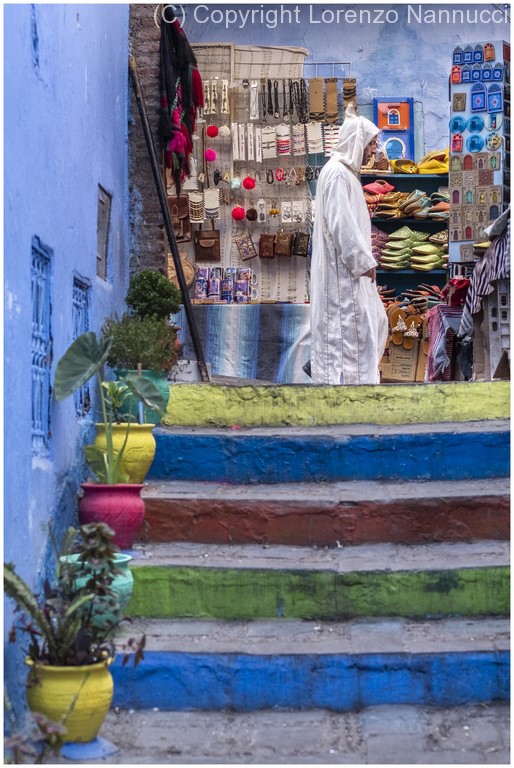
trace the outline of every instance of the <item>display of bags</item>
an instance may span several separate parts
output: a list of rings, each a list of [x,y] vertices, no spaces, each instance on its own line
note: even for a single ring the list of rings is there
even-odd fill
[[[302,256],[306,257],[308,255],[310,242],[310,237],[309,233],[301,232],[297,232],[294,238],[293,255]]]
[[[240,257],[244,261],[249,260],[258,256],[257,251],[250,235],[248,231],[246,231],[241,235],[234,238]]]
[[[259,258],[265,258],[272,259],[275,255],[275,235],[271,234],[264,234],[264,233],[260,235],[259,244]]]
[[[166,197],[176,242],[189,242],[192,238],[192,231],[189,216],[189,205],[187,195],[183,196],[178,195]]]
[[[276,236],[275,249],[275,255],[280,256],[284,256],[289,257],[292,255],[294,235],[294,233],[278,232]]]
[[[195,262],[221,261],[220,240],[220,231],[212,229],[210,230],[202,230],[195,232],[194,240]]]

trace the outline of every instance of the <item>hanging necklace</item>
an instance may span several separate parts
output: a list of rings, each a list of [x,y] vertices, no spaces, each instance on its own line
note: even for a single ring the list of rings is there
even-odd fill
[[[286,90],[286,82],[284,78],[282,81],[282,86],[283,108],[283,119],[284,123],[288,123],[290,119],[289,114],[287,107]]]
[[[269,78],[267,82],[268,88],[268,100],[267,111],[268,115],[269,115],[273,116],[274,112],[273,108],[272,93],[272,83],[270,79]]]
[[[290,78],[289,81],[289,114],[291,121],[292,121],[294,109],[293,104],[293,82]]]
[[[280,118],[279,102],[278,91],[278,81],[276,80],[275,79],[273,84],[274,90],[274,113],[273,113],[275,118]]]
[[[267,109],[266,92],[266,81],[263,77],[261,80],[262,106],[263,122],[266,122]]]

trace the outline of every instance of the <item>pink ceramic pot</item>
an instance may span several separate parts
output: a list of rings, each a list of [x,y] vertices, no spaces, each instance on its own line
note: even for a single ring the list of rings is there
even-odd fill
[[[78,509],[79,521],[81,525],[86,524],[103,522],[115,531],[114,543],[121,549],[126,549],[132,547],[144,519],[145,510],[144,503],[140,495],[144,484],[109,484],[81,483],[84,494],[80,499]]]

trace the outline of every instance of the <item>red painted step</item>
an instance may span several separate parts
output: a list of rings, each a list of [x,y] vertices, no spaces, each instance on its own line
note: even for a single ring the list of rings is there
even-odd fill
[[[510,536],[510,484],[507,478],[500,479],[408,483],[363,481],[359,482],[272,484],[268,485],[238,485],[190,482],[153,482],[143,490],[146,512],[143,538],[147,541],[162,542],[232,543],[237,544],[252,543],[329,546],[387,542],[405,544],[449,541],[508,540]]]

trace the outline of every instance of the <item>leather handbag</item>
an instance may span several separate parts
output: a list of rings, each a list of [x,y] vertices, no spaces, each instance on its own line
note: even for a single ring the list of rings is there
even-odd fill
[[[189,211],[188,196],[167,196],[167,202],[176,242],[189,242],[192,238],[192,230],[189,215]]]
[[[196,231],[194,237],[195,262],[217,262],[221,261],[220,242],[220,234],[219,230],[212,229],[210,230],[204,230]]]
[[[289,257],[292,255],[294,235],[294,233],[278,232],[276,236],[275,251],[275,255],[280,256],[285,256]]]
[[[265,258],[272,259],[275,255],[275,235],[271,234],[264,234],[264,233],[260,235],[259,244],[259,258]]]
[[[248,231],[245,231],[243,234],[235,238],[235,242],[241,259],[244,261],[249,260],[258,256],[258,255],[251,237]]]
[[[294,238],[293,255],[306,257],[308,255],[310,242],[310,234],[303,232],[297,232]]]

